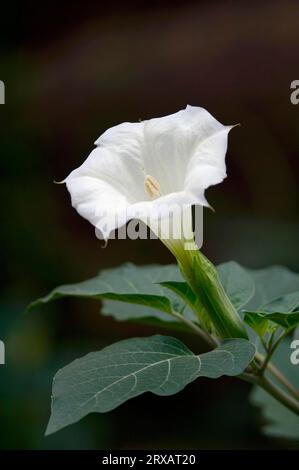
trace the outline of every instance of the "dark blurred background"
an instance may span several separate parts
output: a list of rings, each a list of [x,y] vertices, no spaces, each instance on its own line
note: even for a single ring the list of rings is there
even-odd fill
[[[95,302],[68,300],[55,303],[24,317],[23,312],[27,303],[61,283],[80,281],[95,274],[100,269],[115,266],[127,261],[143,264],[155,262],[170,263],[174,259],[159,241],[111,241],[105,250],[95,237],[93,227],[76,214],[64,186],[55,186],[52,180],[61,180],[84,160],[93,146],[93,142],[105,129],[120,122],[151,118],[175,112],[189,104],[203,106],[224,124],[242,123],[231,132],[227,159],[229,176],[222,185],[208,189],[208,199],[217,212],[205,211],[204,252],[216,263],[234,259],[247,266],[257,268],[272,264],[282,264],[299,271],[298,234],[298,199],[299,107],[290,103],[290,82],[299,78],[299,1],[210,1],[93,2],[89,1],[59,2],[45,1],[11,2],[1,6],[0,79],[6,83],[6,104],[0,106],[1,172],[1,257],[1,293],[0,339],[6,343],[6,365],[0,367],[0,447],[5,448],[52,449],[198,448],[203,449],[230,448],[293,448],[293,443],[264,437],[260,434],[261,415],[247,403],[249,386],[226,378],[216,382],[202,379],[176,396],[164,398],[148,394],[127,403],[109,414],[91,415],[75,425],[47,438],[43,435],[50,411],[51,380],[54,372],[74,358],[123,338],[155,333],[152,328],[134,324],[123,324],[99,315],[99,305]],[[184,341],[193,347],[194,340],[183,336]]]

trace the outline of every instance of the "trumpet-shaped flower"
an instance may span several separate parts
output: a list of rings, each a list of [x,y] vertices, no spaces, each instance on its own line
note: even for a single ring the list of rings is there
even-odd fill
[[[138,219],[146,223],[173,253],[178,261],[183,275],[198,297],[199,317],[209,317],[214,329],[222,337],[248,337],[239,316],[224,291],[215,268],[197,249],[192,230],[191,205],[209,206],[205,196],[205,190],[210,186],[221,182],[226,176],[225,158],[228,134],[232,126],[224,126],[203,108],[188,106],[183,110],[168,116],[135,123],[123,123],[104,132],[95,143],[96,147],[81,166],[73,171],[65,180],[68,189],[71,195],[72,204],[82,216],[91,222],[106,239],[113,230],[119,228],[132,219]],[[173,237],[171,233],[166,231],[163,222],[172,220],[172,228],[179,226],[183,228],[183,236]]]
[[[112,231],[134,218],[145,221],[149,226],[154,227],[155,221],[167,218],[170,213],[182,211],[195,204],[203,206],[208,206],[204,191],[210,186],[220,183],[226,176],[225,154],[226,154],[228,133],[233,126],[224,126],[203,108],[188,106],[183,110],[168,116],[135,123],[124,123],[108,129],[95,142],[96,147],[81,166],[70,173],[65,181],[71,196],[72,204],[81,216],[89,220],[107,239]]]

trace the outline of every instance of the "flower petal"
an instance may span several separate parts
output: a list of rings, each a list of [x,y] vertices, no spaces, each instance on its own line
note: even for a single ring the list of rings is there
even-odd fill
[[[226,176],[226,172],[225,157],[227,149],[228,132],[235,126],[222,126],[221,129],[209,135],[199,143],[194,152],[192,157],[189,162],[186,171],[184,186],[187,190],[201,197],[203,196],[204,192],[209,186],[217,184],[223,181]]]
[[[127,220],[123,213],[130,205],[147,198],[144,189],[144,175],[140,147],[140,137],[142,133],[143,123],[125,123],[108,130],[96,141],[98,145],[79,168],[75,169],[65,180],[68,189],[71,195],[72,204],[79,214],[88,220],[96,227],[100,226],[106,236],[113,229],[124,224]]]
[[[194,167],[199,162],[204,165],[208,163],[222,171],[224,165],[224,173],[225,169],[224,159],[226,150],[226,145],[221,148],[222,152],[219,152],[218,145],[219,137],[214,141],[213,136],[216,136],[226,128],[209,113],[203,108],[199,107],[187,106],[186,109],[165,117],[153,119],[145,122],[144,131],[143,157],[144,161],[145,172],[153,176],[160,184],[162,194],[167,194],[173,192],[182,191],[185,187],[185,180],[187,173],[187,168],[191,174]],[[203,199],[203,194],[201,194],[199,199]],[[215,148],[217,155],[213,153]],[[198,157],[202,157],[199,161]]]

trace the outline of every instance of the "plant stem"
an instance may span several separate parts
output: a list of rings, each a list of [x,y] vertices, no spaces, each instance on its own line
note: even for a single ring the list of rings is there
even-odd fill
[[[183,253],[184,257],[180,254],[177,256],[182,273],[194,293],[200,301],[204,308],[217,333],[220,338],[248,338],[244,325],[240,317],[225,291],[222,285],[217,271],[214,265],[198,250],[189,252],[187,259],[187,254]]]
[[[283,390],[278,387],[272,382],[264,376],[258,376],[251,374],[245,372],[238,377],[245,381],[255,385],[259,386],[278,401],[286,407],[297,415],[299,415],[299,401],[294,399],[293,397],[289,395]]]
[[[299,392],[287,379],[271,362],[269,362],[267,368],[278,381],[286,388],[293,397],[299,401]]]
[[[189,326],[197,335],[201,337],[203,341],[207,343],[211,348],[214,348],[218,346],[218,343],[216,339],[215,339],[211,336],[207,332],[203,330],[192,321],[182,315],[178,312],[173,310],[172,314],[175,318]]]
[[[269,362],[268,362],[266,371],[267,370],[276,378],[295,399],[299,400],[299,392],[294,386],[278,369],[273,363]],[[256,353],[256,358],[259,363],[262,364],[264,363],[265,359],[263,355],[259,353]]]
[[[266,358],[264,360],[259,372],[260,375],[262,375],[265,371],[275,351],[282,340],[286,337],[289,332],[287,329],[277,340],[272,346],[270,342],[270,346],[267,352]]]
[[[257,386],[258,385],[286,407],[297,415],[299,415],[299,401],[295,399],[289,395],[283,390],[277,387],[274,383],[269,380],[264,376],[259,376],[256,382]]]

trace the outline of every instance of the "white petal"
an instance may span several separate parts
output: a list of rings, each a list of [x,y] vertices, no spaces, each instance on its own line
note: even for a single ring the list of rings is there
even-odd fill
[[[222,129],[210,135],[199,144],[196,148],[193,155],[188,164],[184,183],[185,189],[200,197],[204,194],[204,190],[210,186],[222,182],[226,175],[226,171],[225,158],[227,147],[228,134],[233,126],[222,126]]]
[[[99,146],[94,149],[82,165],[71,173],[65,180],[68,189],[71,195],[72,204],[81,215],[92,223],[96,227],[100,225],[106,234],[118,226],[122,225],[127,221],[124,212],[130,205],[146,198],[144,190],[144,175],[141,157],[139,137],[143,126],[142,122],[134,124],[126,124],[126,128],[130,127],[130,132],[124,132],[124,125],[117,126],[104,133],[97,141]]]
[[[136,218],[145,221],[147,220],[149,226],[151,220],[156,220],[165,218],[169,217],[174,213],[179,213],[183,208],[188,207],[193,204],[199,203],[195,195],[192,194],[185,191],[180,191],[182,192],[177,192],[166,195],[151,201],[141,201],[137,203],[130,205],[128,209],[129,218]]]
[[[212,137],[222,131],[225,127],[203,108],[190,106],[188,105],[186,109],[165,117],[150,120],[145,122],[144,133],[143,153],[145,172],[153,176],[160,183],[162,195],[167,193],[181,191],[186,187],[185,180],[190,161],[193,161],[194,155],[199,155],[202,149],[204,155],[201,163],[205,164],[208,153],[207,145],[203,142],[211,141],[211,150],[210,155],[212,159],[210,163],[219,167],[223,168],[225,151],[221,158],[213,155],[213,146]],[[203,193],[199,197],[203,200]]]
[[[107,130],[95,141],[95,145],[108,147],[112,149],[117,152],[121,156],[126,156],[135,159],[140,162],[142,160],[141,155],[141,147],[143,139],[143,130],[144,126],[143,122],[133,123],[126,122],[115,126]]]

